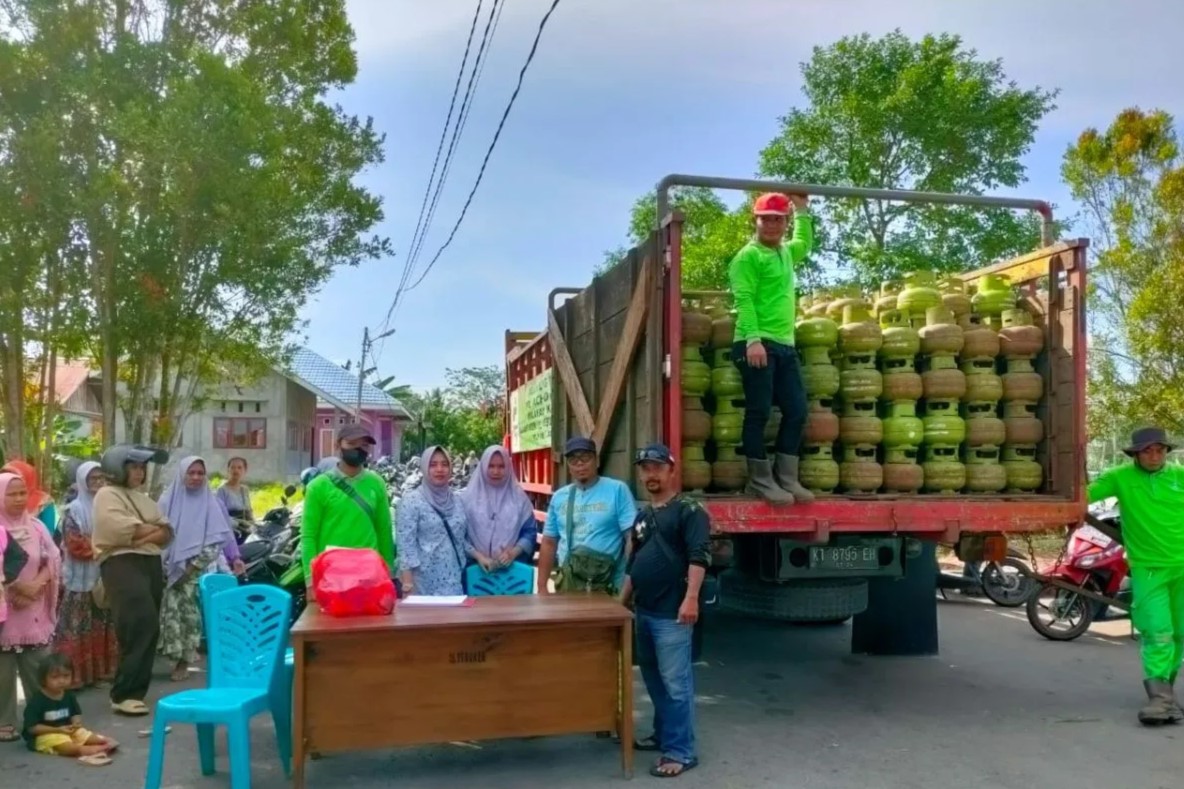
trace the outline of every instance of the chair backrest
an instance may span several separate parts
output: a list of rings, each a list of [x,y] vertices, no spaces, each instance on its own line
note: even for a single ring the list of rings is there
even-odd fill
[[[236,588],[239,584],[238,578],[233,575],[222,573],[207,573],[200,578],[199,587],[201,612],[203,623],[203,631],[208,641],[209,637],[208,626],[210,619],[209,602],[214,595],[220,592]]]
[[[534,587],[534,568],[530,565],[515,561],[507,567],[491,573],[485,573],[479,565],[473,565],[466,569],[466,584],[469,594],[473,596],[499,596],[532,594]]]
[[[211,596],[209,633],[210,679],[209,686],[213,688],[223,687],[267,689],[287,647],[291,607],[291,595],[278,587],[259,585],[243,585]]]

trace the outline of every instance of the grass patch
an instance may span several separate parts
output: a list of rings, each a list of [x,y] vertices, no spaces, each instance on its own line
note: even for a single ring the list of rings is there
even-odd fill
[[[273,482],[261,482],[257,483],[248,483],[247,486],[251,493],[251,507],[256,519],[262,518],[269,510],[281,506],[281,500],[287,483]],[[289,507],[303,500],[303,488],[297,484],[297,493],[288,500]],[[223,478],[219,475],[210,476],[210,487],[215,489],[223,485]]]
[[[285,484],[276,482],[248,486],[251,492],[252,508],[256,518],[260,518],[270,509],[281,506],[281,501]],[[298,492],[288,500],[289,507],[303,500],[303,492],[298,485]]]

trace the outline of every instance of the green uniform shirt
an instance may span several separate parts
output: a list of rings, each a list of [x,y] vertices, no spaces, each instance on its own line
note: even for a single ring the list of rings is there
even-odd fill
[[[732,260],[729,267],[729,277],[736,313],[735,341],[747,341],[763,339],[793,346],[796,304],[796,280],[794,266],[805,259],[813,246],[813,226],[811,216],[799,210],[795,214],[793,237],[778,249],[771,248],[754,240],[741,249]]]
[[[1087,489],[1090,503],[1116,496],[1119,504],[1123,541],[1130,566],[1149,567],[1184,567],[1184,466],[1169,464],[1157,473],[1148,473],[1132,462],[1109,469],[1098,477]]]
[[[301,541],[302,561],[307,582],[311,582],[310,562],[329,547],[368,548],[376,550],[388,565],[393,567],[394,553],[392,526],[386,484],[380,476],[369,470],[364,470],[353,478],[343,478],[373,510],[372,519],[353,498],[338,488],[331,477],[331,472],[320,474],[306,487],[301,527]]]

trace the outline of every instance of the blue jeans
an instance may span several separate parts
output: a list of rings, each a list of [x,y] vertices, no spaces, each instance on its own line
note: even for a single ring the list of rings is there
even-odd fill
[[[638,661],[644,682],[654,707],[654,737],[660,748],[663,756],[685,764],[697,760],[694,727],[694,689],[692,659],[692,625],[679,623],[673,619],[654,617],[638,610],[636,617]]]

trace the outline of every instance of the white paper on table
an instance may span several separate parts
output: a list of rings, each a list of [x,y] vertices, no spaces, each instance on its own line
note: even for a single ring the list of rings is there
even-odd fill
[[[410,595],[398,603],[402,605],[433,607],[431,606],[444,607],[453,607],[462,606],[466,604],[468,597],[464,595],[438,596],[417,595]]]

